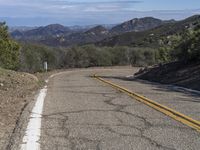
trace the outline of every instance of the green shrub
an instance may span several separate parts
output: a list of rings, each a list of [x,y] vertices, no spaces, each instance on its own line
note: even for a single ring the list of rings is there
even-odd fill
[[[157,62],[156,57],[156,53],[157,51],[153,49],[149,48],[141,48],[137,47],[139,48],[133,48],[130,53],[130,60],[132,65],[135,66],[146,66],[155,64]]]
[[[28,44],[21,44],[22,46],[20,50],[21,55],[20,62],[20,70],[25,71],[32,72],[43,71],[44,66],[43,65],[46,60],[48,64],[48,69],[54,69],[63,67],[63,61],[62,59],[64,52],[60,51],[59,49],[55,49],[40,45]]]

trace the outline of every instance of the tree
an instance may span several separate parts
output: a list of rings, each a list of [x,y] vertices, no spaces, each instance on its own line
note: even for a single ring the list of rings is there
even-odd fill
[[[0,67],[2,67],[8,69],[18,69],[19,65],[19,46],[16,42],[12,41],[9,37],[8,31],[8,27],[6,26],[5,22],[1,23],[0,24]]]

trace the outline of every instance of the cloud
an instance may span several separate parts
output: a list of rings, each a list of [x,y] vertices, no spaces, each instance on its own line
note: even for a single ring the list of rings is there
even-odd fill
[[[116,4],[133,4],[140,3],[143,1],[126,0],[111,0],[103,1],[105,0],[99,1],[86,0],[84,1],[76,0],[72,1],[64,0],[31,0],[33,1],[29,0],[0,0],[0,5],[9,6],[31,6],[48,5],[74,5],[78,6],[83,5],[94,5],[105,4],[109,5]]]
[[[67,0],[0,0],[0,16],[5,17],[5,16],[14,17],[24,17],[45,16],[60,16],[68,14],[74,15],[75,14],[83,14],[92,12],[101,13],[112,12],[123,11],[127,9],[133,8],[135,4],[140,3],[143,1],[129,0],[81,0],[75,0],[71,1]]]
[[[72,25],[79,24],[77,25],[92,24],[109,24],[122,22],[136,17],[153,16],[158,18],[167,19],[182,19],[186,17],[190,16],[194,14],[200,13],[199,9],[193,10],[171,10],[145,11],[136,11],[137,6],[144,3],[143,1],[127,0],[66,0],[0,0],[0,17],[6,20],[9,24],[22,25],[46,25],[52,23],[61,23],[65,25]]]
[[[119,23],[135,18],[139,18],[149,16],[166,20],[173,19],[179,20],[191,16],[195,14],[200,14],[200,9],[196,9],[196,10],[178,10],[170,11],[172,10],[148,11],[123,11],[119,12],[95,13],[85,13],[84,15],[80,13],[78,13],[75,15],[68,14],[58,17],[57,15],[53,16],[53,15],[48,16],[26,17],[8,17],[4,18],[0,17],[0,20],[2,20],[6,21],[9,25],[14,26],[37,26],[46,25],[54,23],[57,23],[62,24],[67,26],[72,25],[81,25],[102,24],[115,24]]]
[[[63,0],[15,0],[0,0],[0,16],[5,17],[3,16],[16,17],[20,17],[47,16],[60,16],[68,14],[74,15],[75,14],[80,14],[84,15],[86,13],[94,13],[94,12],[98,13],[115,12],[120,11],[124,11],[128,9],[133,8],[135,4],[140,3],[142,3],[142,1],[129,0],[99,0],[86,0],[82,1],[78,0],[71,1]]]

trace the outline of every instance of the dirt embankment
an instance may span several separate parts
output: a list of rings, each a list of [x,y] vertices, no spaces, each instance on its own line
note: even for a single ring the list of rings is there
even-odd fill
[[[180,86],[196,90],[200,90],[200,62],[196,63],[186,63],[178,62],[175,62],[171,63],[158,66],[152,68],[148,68],[140,70],[139,72],[135,74],[137,78],[165,84],[171,84]]]
[[[46,79],[51,75],[60,72],[64,71],[62,70],[58,70],[50,71],[46,73],[36,73],[33,75],[31,74],[18,72],[7,70],[0,68],[0,150],[2,149],[6,149],[6,148],[10,143],[11,137],[15,128],[17,125],[26,106],[35,100],[35,97],[39,89],[44,86],[45,82]]]
[[[18,119],[23,109],[30,101],[34,99],[34,95],[37,90],[39,87],[39,83],[37,77],[34,77],[36,76],[25,73],[20,73],[13,71],[5,70],[0,68],[0,149],[5,149],[5,146],[8,144],[10,136],[12,135],[13,130],[15,127]]]

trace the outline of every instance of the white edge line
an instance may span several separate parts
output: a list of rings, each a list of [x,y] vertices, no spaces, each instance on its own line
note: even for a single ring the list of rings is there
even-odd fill
[[[28,125],[24,135],[22,144],[21,145],[21,149],[19,150],[40,150],[40,143],[39,143],[41,132],[41,127],[42,115],[44,102],[47,92],[47,86],[46,84],[43,89],[41,89],[38,96],[37,95],[35,106],[33,108],[30,116]],[[59,73],[51,75],[47,80],[46,78],[45,83],[47,84],[49,81],[49,79],[54,77],[63,73],[64,72],[61,72]]]
[[[40,145],[39,143],[41,131],[41,123],[42,115],[44,100],[46,96],[47,92],[47,86],[46,86],[42,89],[41,89],[34,107],[31,113],[28,125],[26,130],[25,135],[23,138],[23,144],[21,144],[21,150],[40,150]]]

